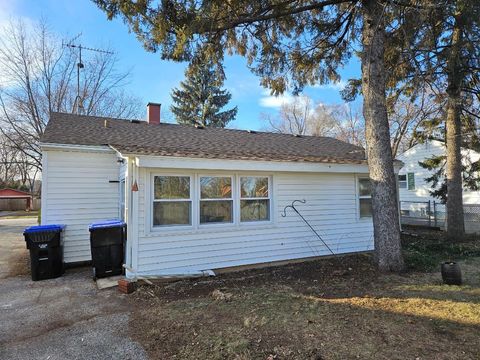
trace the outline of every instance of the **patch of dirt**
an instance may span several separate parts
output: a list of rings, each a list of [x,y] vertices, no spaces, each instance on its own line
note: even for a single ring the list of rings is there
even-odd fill
[[[223,274],[209,278],[194,278],[168,283],[154,282],[155,286],[154,291],[156,295],[167,301],[171,301],[208,296],[215,290],[232,289],[237,292],[247,288],[274,284],[278,287],[283,285],[293,289],[315,293],[320,288],[335,286],[336,293],[349,292],[361,289],[363,283],[369,283],[378,277],[378,273],[372,265],[372,261],[370,255],[358,255],[323,259],[315,261],[310,261],[299,264],[295,264],[234,272]],[[347,286],[345,280],[357,284],[354,288]]]
[[[8,277],[23,275],[27,275],[30,274],[30,258],[28,250],[22,249],[13,249],[7,263],[8,269]]]
[[[130,324],[131,335],[147,350],[151,358],[166,359],[353,359],[477,359],[480,352],[480,285],[478,281],[480,273],[480,259],[473,259],[461,265],[466,269],[466,284],[462,286],[443,286],[438,273],[409,273],[398,275],[377,273],[368,255],[355,255],[321,260],[292,265],[224,274],[214,278],[193,279],[152,286],[142,286],[130,298],[134,310]]]

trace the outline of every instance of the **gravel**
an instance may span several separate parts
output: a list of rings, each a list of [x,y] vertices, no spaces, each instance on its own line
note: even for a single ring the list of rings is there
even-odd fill
[[[131,313],[126,296],[119,293],[116,289],[98,290],[91,278],[91,270],[86,268],[68,270],[64,276],[56,279],[33,282],[28,275],[12,276],[0,279],[0,359],[147,359],[146,354],[142,347],[128,336],[128,321]],[[0,219],[0,251],[5,259],[13,250],[17,253],[25,245],[21,234],[25,226],[34,224],[35,219],[30,219],[31,224],[23,219]],[[0,274],[9,274],[9,262],[1,261],[0,266]]]

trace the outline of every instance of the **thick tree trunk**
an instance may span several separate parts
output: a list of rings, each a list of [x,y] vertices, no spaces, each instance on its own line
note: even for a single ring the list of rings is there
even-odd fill
[[[448,69],[448,86],[447,91],[448,97],[446,127],[446,135],[447,161],[446,166],[447,188],[447,238],[454,240],[461,239],[464,235],[465,231],[464,222],[463,199],[462,161],[461,152],[461,121],[460,112],[462,75],[460,70],[461,64],[460,53],[462,38],[462,31],[457,17],[455,26],[452,33],[451,50],[447,65]]]
[[[372,188],[375,259],[380,271],[399,271],[405,268],[401,251],[399,217],[394,169],[386,104],[385,87],[385,65],[384,61],[385,39],[385,34],[383,18],[383,6],[376,0],[363,0],[363,19],[362,42],[363,46],[362,65],[363,112],[366,124],[367,154]]]

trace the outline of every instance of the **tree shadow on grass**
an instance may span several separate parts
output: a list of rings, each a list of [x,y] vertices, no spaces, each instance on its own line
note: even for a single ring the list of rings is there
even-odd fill
[[[405,359],[409,358],[436,359],[475,359],[480,350],[480,332],[479,319],[470,317],[463,319],[455,307],[446,312],[436,313],[434,308],[442,302],[430,302],[420,298],[418,303],[409,303],[407,299],[387,298],[324,298],[304,295],[282,285],[276,288],[268,287],[251,288],[235,294],[229,301],[216,301],[211,296],[163,302],[139,308],[132,319],[131,330],[135,337],[149,352],[152,357],[192,359],[265,359],[270,355],[277,359]],[[469,309],[475,309],[476,304],[468,303]]]

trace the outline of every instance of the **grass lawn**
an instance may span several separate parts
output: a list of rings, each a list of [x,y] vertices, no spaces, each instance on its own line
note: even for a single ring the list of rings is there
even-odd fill
[[[348,256],[279,267],[246,271],[222,275],[215,278],[190,280],[154,286],[142,286],[130,299],[135,310],[130,323],[131,333],[146,349],[152,358],[163,359],[420,359],[479,359],[480,349],[480,242],[474,240],[459,245],[446,244],[437,233],[424,233],[417,236],[404,236],[404,245],[409,272],[400,275],[376,273],[369,255]],[[438,271],[440,261],[450,258],[460,259],[465,283],[461,286],[444,286]]]

